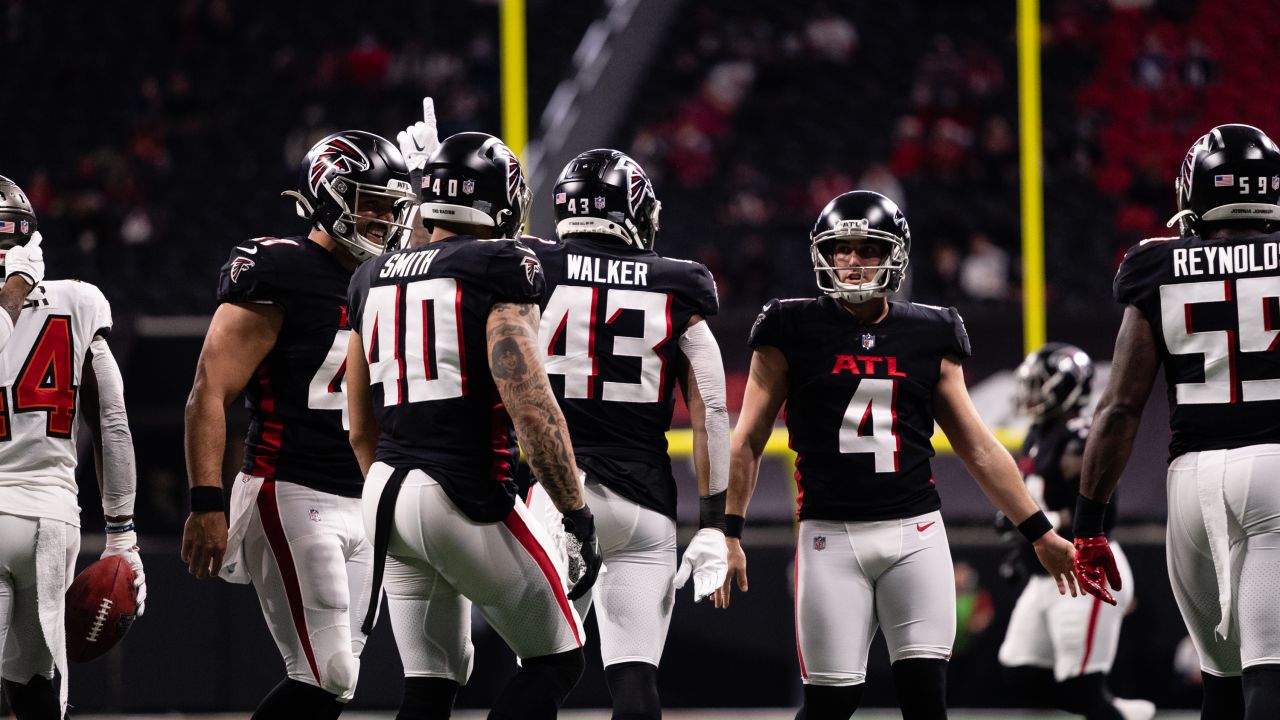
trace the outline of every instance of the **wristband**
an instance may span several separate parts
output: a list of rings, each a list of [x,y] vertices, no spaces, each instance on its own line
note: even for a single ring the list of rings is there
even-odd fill
[[[195,486],[190,488],[190,506],[191,512],[219,512],[223,510],[223,489],[215,486]]]
[[[723,491],[711,495],[699,498],[700,508],[699,529],[709,528],[717,529],[724,531],[726,527],[725,511],[727,491]]]
[[[725,533],[726,537],[736,538],[741,539],[745,525],[745,517],[741,515],[729,514],[725,514]]]
[[[134,531],[136,527],[134,522],[131,520],[121,523],[106,523],[105,529],[105,533],[110,534],[116,534]]]
[[[1043,511],[1037,511],[1017,526],[1017,530],[1029,541],[1033,543],[1052,530],[1052,524]]]
[[[1096,537],[1104,534],[1104,521],[1107,509],[1108,503],[1098,501],[1078,494],[1073,523],[1073,536],[1078,537]]]

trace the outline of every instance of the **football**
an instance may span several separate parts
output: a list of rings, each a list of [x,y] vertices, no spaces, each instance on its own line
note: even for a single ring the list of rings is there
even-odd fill
[[[84,662],[99,657],[115,646],[126,633],[136,616],[136,605],[133,587],[134,571],[122,556],[112,556],[94,562],[77,576],[66,594],[65,619],[67,658],[72,662]]]

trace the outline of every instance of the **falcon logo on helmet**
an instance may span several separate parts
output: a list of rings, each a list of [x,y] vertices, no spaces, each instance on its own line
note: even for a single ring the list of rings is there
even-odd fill
[[[308,177],[312,194],[318,194],[321,181],[332,173],[346,175],[356,171],[368,170],[371,165],[369,159],[360,149],[340,135],[331,138],[313,157]]]
[[[497,152],[505,154],[507,169],[507,197],[510,204],[515,205],[521,194],[520,190],[524,180],[520,164],[514,153],[504,143],[498,143]]]
[[[619,164],[626,170],[628,181],[628,204],[631,214],[636,214],[647,193],[652,195],[652,185],[641,167],[630,158],[624,155]]]

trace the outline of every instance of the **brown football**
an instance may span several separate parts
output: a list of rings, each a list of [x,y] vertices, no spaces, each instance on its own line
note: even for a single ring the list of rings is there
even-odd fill
[[[67,656],[70,661],[83,662],[99,657],[115,646],[126,633],[136,616],[136,601],[133,588],[134,572],[124,557],[112,556],[95,561],[76,577],[66,594],[65,621]]]

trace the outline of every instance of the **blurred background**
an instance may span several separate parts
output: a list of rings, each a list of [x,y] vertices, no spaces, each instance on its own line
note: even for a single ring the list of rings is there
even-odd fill
[[[0,0],[5,99],[0,118],[0,172],[25,188],[40,218],[50,278],[79,278],[100,285],[116,312],[112,344],[123,365],[139,468],[138,514],[151,594],[146,617],[117,651],[73,672],[71,702],[87,711],[247,710],[279,678],[281,666],[250,588],[190,580],[176,555],[186,504],[181,414],[215,297],[217,273],[233,245],[253,236],[304,234],[306,227],[279,192],[296,186],[297,163],[312,143],[335,129],[359,128],[389,137],[420,117],[422,96],[434,96],[442,137],[465,129],[504,133],[499,0],[397,3],[258,3],[230,0],[142,0],[121,4]],[[615,146],[647,168],[664,206],[658,252],[704,262],[717,278],[722,307],[711,323],[724,351],[735,411],[749,357],[745,335],[760,306],[770,298],[815,295],[807,232],[827,199],[852,188],[876,189],[899,202],[914,230],[906,299],[960,308],[975,347],[965,372],[984,417],[1016,447],[1021,420],[1009,408],[1010,372],[1025,352],[1015,1],[525,0],[528,147],[521,153],[537,194],[532,230],[550,234],[550,183],[566,159],[590,146]],[[1109,283],[1126,247],[1160,233],[1173,211],[1173,179],[1187,147],[1214,124],[1243,121],[1274,133],[1280,126],[1280,86],[1268,77],[1280,58],[1280,9],[1265,0],[1041,0],[1040,9],[1045,285],[1047,338],[1079,344],[1105,369],[1120,316]],[[679,599],[662,671],[664,701],[671,707],[787,707],[799,702],[788,582],[794,502],[788,453],[777,452],[765,463],[746,545],[753,562],[752,591],[725,614]],[[1122,538],[1135,569],[1138,601],[1126,625],[1112,685],[1118,695],[1151,698],[1165,708],[1198,705],[1197,676],[1164,572],[1163,536],[1167,406],[1161,382],[1149,407],[1121,500]],[[1006,551],[991,529],[992,511],[956,458],[942,452],[934,462],[956,560],[961,615],[950,684],[956,706],[999,706],[1004,695],[995,655],[1017,590],[995,572]],[[399,664],[386,626],[369,642],[356,708],[391,708],[399,701]],[[482,707],[512,669],[511,657],[493,634],[477,624],[477,669],[458,706]],[[598,657],[569,703],[577,708],[608,705]],[[81,493],[88,559],[101,521],[96,485],[86,472]],[[893,702],[887,659],[874,648],[867,703]],[[227,476],[238,466],[246,416],[239,411],[229,429]],[[677,463],[686,500],[694,495],[685,458]],[[696,503],[684,503],[686,531],[695,523]],[[676,433],[672,452],[688,455]]]

